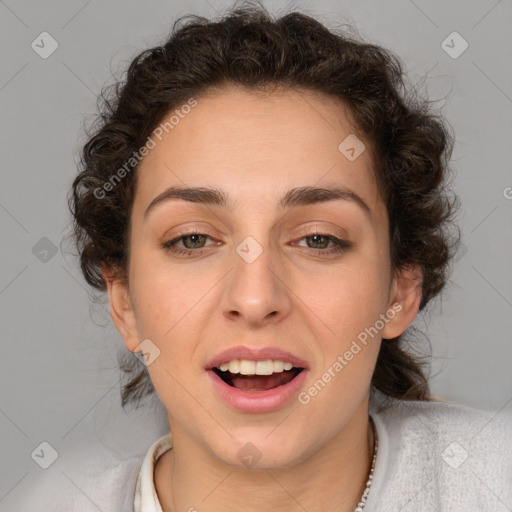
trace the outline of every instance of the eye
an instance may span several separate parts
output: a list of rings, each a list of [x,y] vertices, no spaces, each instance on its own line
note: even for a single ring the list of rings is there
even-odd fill
[[[313,233],[300,239],[301,240],[311,240],[311,243],[307,242],[307,247],[311,249],[318,254],[330,254],[343,252],[353,247],[353,244],[345,240],[342,240],[332,235],[324,233]],[[329,243],[333,244],[330,249],[327,249]]]
[[[167,241],[162,244],[162,247],[167,250],[178,255],[193,255],[191,254],[202,252],[201,249],[205,248],[204,242],[208,239],[212,239],[209,235],[197,232],[191,232],[187,233],[183,233],[171,240]],[[184,248],[177,245],[179,243],[183,243]]]

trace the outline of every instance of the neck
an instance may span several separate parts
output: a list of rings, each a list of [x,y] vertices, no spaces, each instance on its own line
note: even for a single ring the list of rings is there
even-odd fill
[[[368,401],[364,402],[344,428],[312,455],[285,469],[275,468],[265,470],[241,469],[223,463],[195,443],[174,425],[171,429],[173,437],[173,448],[160,457],[155,466],[155,486],[163,512],[175,512],[179,510],[246,511],[258,509],[284,512],[301,510],[326,512],[335,511],[353,512],[363,493],[371,466],[375,441],[368,415]]]

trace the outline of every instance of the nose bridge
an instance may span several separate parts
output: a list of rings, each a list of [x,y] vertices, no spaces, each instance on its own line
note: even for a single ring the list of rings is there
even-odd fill
[[[222,304],[223,314],[240,317],[249,323],[256,325],[274,317],[281,317],[289,312],[290,300],[282,275],[283,271],[279,265],[280,257],[270,248],[269,237],[259,236],[261,243],[254,236],[247,236],[236,247],[232,256],[234,268],[229,277],[229,284],[225,290]]]

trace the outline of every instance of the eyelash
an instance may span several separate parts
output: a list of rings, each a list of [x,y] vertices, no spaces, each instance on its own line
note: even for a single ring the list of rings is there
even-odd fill
[[[325,237],[336,245],[329,249],[320,249],[306,248],[318,255],[328,255],[342,253],[352,248],[353,244],[349,242],[328,234],[319,232],[314,232],[304,236],[300,240],[317,236]],[[191,256],[195,253],[196,255],[206,249],[206,247],[195,249],[184,249],[176,247],[176,243],[189,236],[196,235],[201,235],[211,239],[213,238],[208,235],[195,230],[190,232],[183,233],[171,240],[167,241],[162,244],[162,248],[165,250],[180,256]]]

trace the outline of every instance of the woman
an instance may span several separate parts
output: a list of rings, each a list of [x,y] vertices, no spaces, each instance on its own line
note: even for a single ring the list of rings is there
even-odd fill
[[[456,203],[447,188],[452,140],[443,120],[428,111],[428,105],[406,90],[399,60],[386,50],[329,30],[307,15],[295,13],[273,20],[262,7],[234,9],[219,21],[193,17],[175,28],[165,45],[146,50],[131,63],[126,80],[105,104],[100,126],[84,147],[81,170],[72,187],[71,206],[83,273],[89,285],[108,293],[111,315],[128,351],[140,355],[124,366],[123,406],[155,391],[167,410],[170,434],[155,442],[142,462],[131,460],[95,483],[98,498],[88,496],[104,510],[169,511],[271,510],[374,511],[504,510],[512,506],[511,429],[508,417],[432,400],[422,365],[403,349],[403,337],[416,316],[443,290],[457,242],[451,223]],[[110,497],[102,502],[100,488]]]

